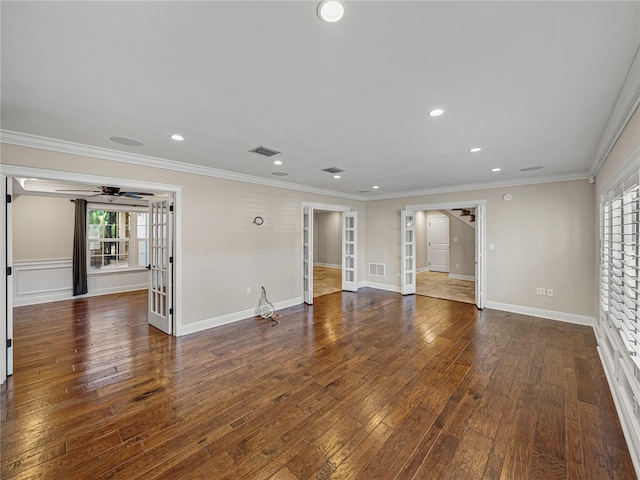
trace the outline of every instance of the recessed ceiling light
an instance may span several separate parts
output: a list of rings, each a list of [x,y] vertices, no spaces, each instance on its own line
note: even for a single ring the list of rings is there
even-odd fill
[[[469,152],[474,153],[480,152],[482,149],[479,147],[474,147],[470,149],[469,148]]]
[[[335,179],[339,179],[342,177],[339,175],[334,175],[333,178]]]
[[[493,167],[492,172],[497,172],[501,171],[501,168],[494,168]]]
[[[337,0],[323,0],[318,6],[317,12],[319,17],[323,20],[327,22],[332,23],[339,21],[343,16],[345,11],[344,6],[342,2]]]
[[[173,134],[169,137],[172,139],[176,141],[183,141],[184,139],[185,138],[181,135],[177,134]]]
[[[377,185],[375,185],[371,188],[375,189],[379,189],[379,186]]]
[[[428,115],[432,117],[435,117],[440,116],[444,114],[444,110],[440,108],[436,108],[428,112]]]
[[[275,160],[273,163],[276,165],[282,165],[283,162],[280,160]]]
[[[109,139],[115,143],[121,144],[129,146],[141,146],[144,144],[143,143],[137,140],[125,137],[116,137],[114,136]]]

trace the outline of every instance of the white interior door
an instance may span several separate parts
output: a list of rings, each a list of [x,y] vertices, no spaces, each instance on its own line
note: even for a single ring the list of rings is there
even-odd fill
[[[357,212],[342,212],[342,290],[355,292],[358,290],[357,281]]]
[[[3,177],[5,199],[4,222],[4,239],[6,247],[6,254],[4,262],[5,272],[5,309],[4,344],[6,347],[6,355],[4,361],[6,368],[4,374],[8,376],[13,374],[13,283],[12,260],[13,256],[12,251],[12,185],[13,179],[10,177]],[[0,379],[0,383],[4,380],[5,379]]]
[[[416,284],[415,231],[415,211],[402,210],[401,213],[401,247],[402,251],[401,260],[401,294],[406,295],[411,294],[415,294],[416,290]]]
[[[168,334],[172,334],[172,251],[172,213],[170,209],[170,201],[167,197],[149,200],[149,254],[150,258],[149,275],[149,291],[148,323],[153,326]]]
[[[484,258],[485,220],[484,205],[477,205],[475,215],[476,215],[475,256],[475,292],[476,306],[480,309],[484,308],[484,281],[485,277],[484,266]]]
[[[309,304],[313,304],[313,214],[314,216],[313,207],[305,206],[303,209],[303,230],[302,234],[303,248],[303,298],[305,303]]]
[[[430,271],[441,272],[449,272],[449,218],[446,216],[430,216],[428,222],[428,265]]]

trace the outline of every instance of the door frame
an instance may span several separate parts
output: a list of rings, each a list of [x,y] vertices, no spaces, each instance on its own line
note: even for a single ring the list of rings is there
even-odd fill
[[[405,205],[403,209],[414,212],[428,210],[447,210],[466,207],[475,207],[478,213],[476,217],[477,222],[475,237],[476,250],[478,253],[476,260],[476,306],[480,309],[484,308],[486,301],[486,211],[487,199],[483,200],[474,200],[436,203],[411,205]],[[400,260],[403,260],[402,246],[401,245]]]
[[[2,164],[0,168],[0,180],[2,184],[2,193],[6,194],[5,182],[16,177],[38,178],[45,180],[73,182],[96,186],[105,185],[111,185],[130,190],[152,190],[166,192],[172,197],[174,206],[174,261],[173,268],[174,272],[173,335],[180,336],[182,328],[182,318],[181,223],[181,201],[182,187],[178,185],[166,184],[122,178],[72,172]],[[0,345],[7,345],[7,321],[13,319],[7,317],[7,309],[13,309],[13,298],[6,298],[1,307],[2,313],[0,320]],[[12,224],[7,223],[5,208],[2,208],[2,216],[0,217],[3,239],[7,238],[13,234]],[[7,362],[6,355],[2,354],[0,358],[0,385],[6,380],[6,372]],[[7,258],[7,244],[3,241],[2,265],[3,271],[6,272],[7,262],[13,260]],[[2,275],[3,279],[2,283],[3,291],[6,291],[7,282],[10,281],[6,275]],[[3,348],[3,353],[7,348]]]
[[[351,212],[352,211],[351,206],[334,204],[327,204],[303,201],[301,210],[302,212],[301,219],[303,219],[305,208],[309,208],[309,217],[312,225],[315,211]],[[304,229],[301,228],[302,235],[301,240],[301,255],[302,265],[304,265]],[[312,258],[313,258],[313,233],[309,237],[308,248]],[[308,304],[313,304],[313,282],[309,282],[310,290],[308,296],[312,303],[304,302]],[[301,289],[303,302],[305,298],[304,281],[304,274],[300,276],[301,282]],[[312,268],[311,275],[313,274],[313,266],[311,263],[310,267]],[[344,277],[344,265],[342,268],[342,274]],[[342,230],[344,231],[344,226],[341,226]],[[356,264],[356,273],[358,268]],[[340,255],[342,256],[344,252]]]

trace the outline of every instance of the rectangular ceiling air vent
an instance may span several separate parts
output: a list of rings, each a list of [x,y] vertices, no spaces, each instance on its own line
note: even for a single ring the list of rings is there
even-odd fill
[[[344,172],[345,170],[340,168],[334,167],[329,167],[331,168],[326,168],[322,170],[324,171],[333,174]]]
[[[282,153],[263,146],[258,147],[248,151],[251,152],[256,153],[269,157]]]

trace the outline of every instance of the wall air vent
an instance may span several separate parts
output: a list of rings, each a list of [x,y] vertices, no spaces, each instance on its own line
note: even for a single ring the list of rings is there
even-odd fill
[[[256,153],[269,157],[282,153],[263,146],[258,147],[248,151],[251,152]]]
[[[382,264],[369,263],[369,275],[374,276],[379,276],[384,277],[385,275],[385,266],[386,265]]]
[[[324,171],[333,174],[344,172],[346,170],[336,167],[329,167],[331,168],[326,168],[322,170]]]

